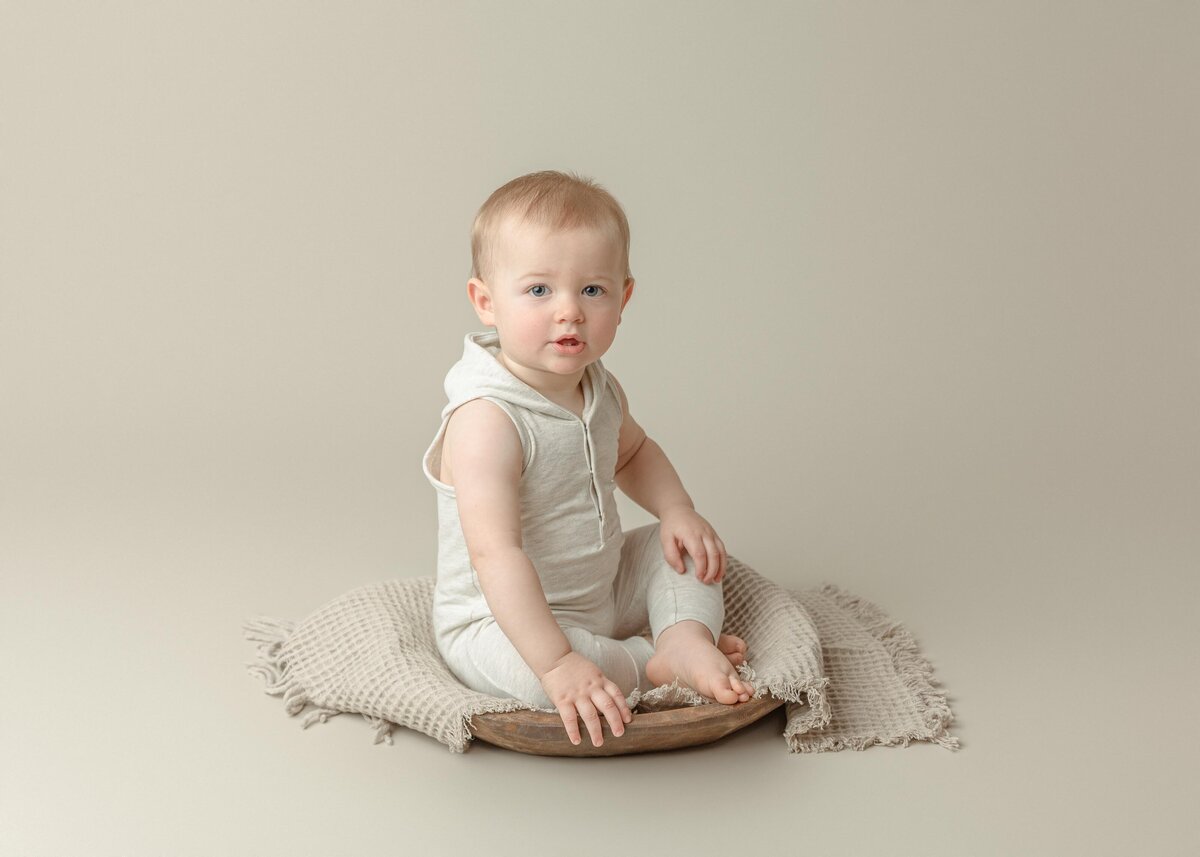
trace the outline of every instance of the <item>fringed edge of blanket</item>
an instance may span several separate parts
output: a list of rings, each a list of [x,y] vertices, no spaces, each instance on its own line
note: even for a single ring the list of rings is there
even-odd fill
[[[330,718],[347,712],[321,706],[310,697],[302,684],[295,676],[282,650],[285,643],[298,626],[296,622],[264,616],[256,616],[243,624],[244,638],[258,643],[255,660],[246,664],[248,672],[265,680],[264,692],[269,695],[282,696],[286,714],[294,717],[311,704],[315,706],[302,721],[302,728],[307,729],[317,723],[325,723]],[[476,714],[511,711],[531,707],[519,700],[492,698],[486,701],[472,704],[457,720],[457,729],[441,739],[452,753],[463,753],[474,736],[470,733],[470,720]],[[375,731],[374,744],[393,744],[392,733],[399,724],[362,712],[358,712]]]
[[[256,661],[246,663],[248,672],[266,681],[264,692],[274,696],[282,696],[285,710],[289,716],[296,716],[310,704],[317,705],[302,721],[302,728],[306,729],[318,722],[323,723],[344,712],[335,709],[322,707],[314,703],[303,686],[293,675],[291,666],[282,652],[283,645],[296,628],[296,622],[258,615],[243,624],[245,638],[258,643]],[[362,714],[364,718],[375,728],[375,744],[383,742],[392,743],[391,732],[395,725],[384,719]]]
[[[793,752],[817,752],[847,749],[863,750],[874,745],[892,746],[897,745],[907,746],[911,741],[927,741],[952,751],[959,750],[959,739],[948,734],[948,729],[954,718],[943,691],[937,688],[932,665],[921,653],[919,643],[902,623],[894,622],[880,607],[865,599],[851,594],[832,584],[825,584],[819,591],[849,613],[863,625],[864,629],[881,643],[890,656],[900,680],[912,694],[927,730],[923,733],[909,732],[886,736],[826,736],[800,728],[792,729],[790,721],[785,736]]]
[[[831,711],[826,691],[830,678],[823,676],[813,677],[800,681],[779,680],[762,682],[758,680],[752,670],[748,674],[742,673],[755,689],[752,699],[757,699],[769,694],[774,698],[783,700],[789,704],[787,708],[799,714],[789,718],[785,728],[785,738],[789,729],[795,731],[805,731],[822,728],[828,725],[831,719]]]

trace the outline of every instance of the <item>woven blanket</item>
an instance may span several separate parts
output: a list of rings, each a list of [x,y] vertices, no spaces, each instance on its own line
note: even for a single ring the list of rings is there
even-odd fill
[[[815,589],[785,590],[729,554],[722,587],[726,611],[724,631],[745,639],[749,658],[737,669],[755,687],[755,698],[768,694],[785,701],[786,725],[783,734],[790,752],[812,752],[929,741],[954,750],[959,741],[946,732],[953,716],[912,636],[873,605],[830,585]],[[430,615],[435,578],[424,576],[363,585],[329,602],[299,623],[259,615],[244,623],[245,636],[258,644],[257,659],[248,665],[250,672],[266,680],[266,694],[281,695],[288,715],[296,715],[313,705],[303,721],[304,728],[340,713],[359,712],[375,729],[375,742],[390,741],[396,724],[417,730],[447,745],[451,752],[463,752],[473,737],[468,727],[475,714],[520,710],[554,711],[517,700],[496,697],[466,688],[449,670],[436,648]],[[717,704],[677,682],[628,696],[629,708],[647,711],[690,705]]]

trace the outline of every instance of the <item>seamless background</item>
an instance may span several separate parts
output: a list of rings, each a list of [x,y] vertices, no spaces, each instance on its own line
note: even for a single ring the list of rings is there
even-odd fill
[[[803,849],[816,854],[1194,854],[1199,846],[1194,789],[1200,478],[1199,8],[1195,3],[329,3],[36,3],[0,4],[0,853],[30,855],[346,854],[378,848],[431,854]],[[607,364],[733,554],[789,588],[835,583],[877,603],[916,633],[950,695],[961,752],[923,746],[799,757],[785,752],[780,714],[712,746],[677,753],[586,761],[525,757],[477,744],[461,757],[414,731],[380,747],[357,716],[304,732],[241,666],[253,654],[239,627],[253,613],[296,618],[363,582],[434,573],[436,506],[419,461],[439,423],[443,376],[478,323],[466,300],[469,220],[492,189],[518,174],[553,167],[598,178],[628,210],[636,291]],[[626,501],[626,528],[652,520]]]

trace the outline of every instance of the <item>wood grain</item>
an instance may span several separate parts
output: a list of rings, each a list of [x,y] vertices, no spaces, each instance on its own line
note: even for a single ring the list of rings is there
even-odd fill
[[[551,756],[606,756],[669,750],[715,741],[754,722],[783,705],[785,701],[768,696],[733,705],[715,703],[649,712],[634,711],[632,720],[621,737],[613,736],[606,721],[602,718],[603,736],[601,746],[593,747],[585,726],[580,722],[582,742],[577,746],[571,744],[559,715],[540,711],[500,712],[474,715],[469,730],[476,737],[490,744],[523,753]]]

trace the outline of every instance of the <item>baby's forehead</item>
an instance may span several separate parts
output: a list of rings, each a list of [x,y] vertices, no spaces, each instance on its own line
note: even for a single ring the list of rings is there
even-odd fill
[[[535,255],[547,246],[549,239],[571,235],[581,235],[603,246],[606,253],[620,253],[620,243],[613,231],[602,226],[585,224],[568,227],[557,227],[509,216],[499,223],[493,237],[493,249],[505,255]]]

